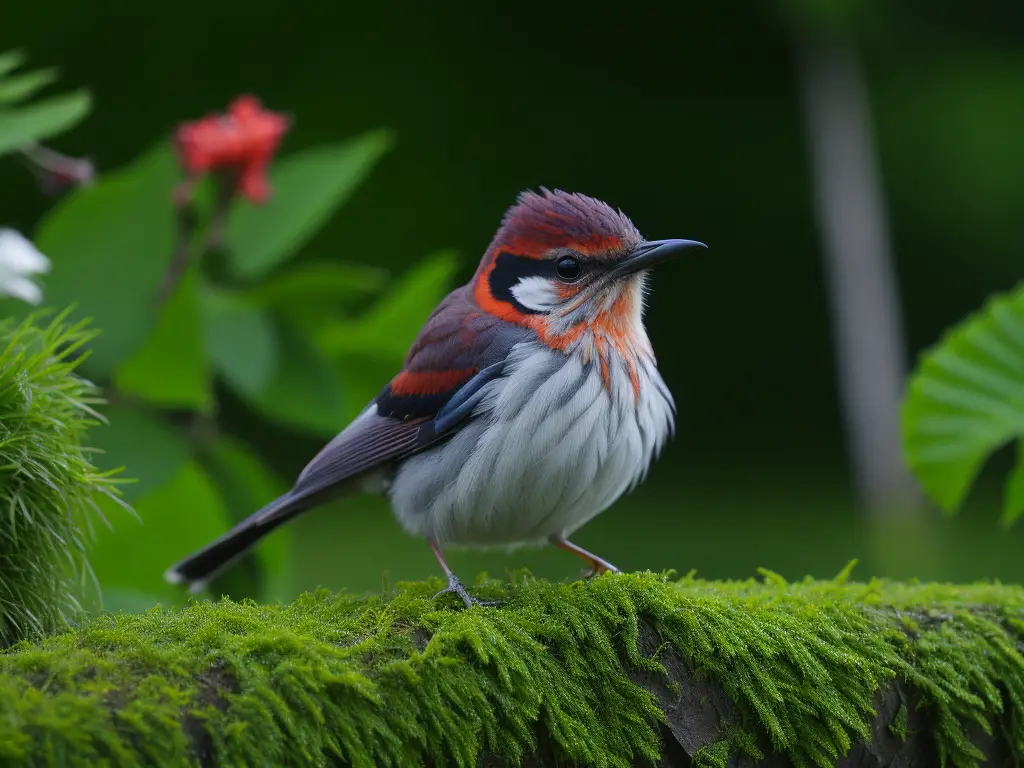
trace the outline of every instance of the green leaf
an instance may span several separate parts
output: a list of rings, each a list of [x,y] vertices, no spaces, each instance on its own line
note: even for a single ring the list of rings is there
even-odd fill
[[[1010,526],[1024,511],[1024,439],[1017,443],[1017,462],[1007,479],[1004,504],[1003,521],[1005,525]]]
[[[120,392],[137,396],[157,405],[174,408],[188,408],[206,412],[212,407],[212,390],[199,309],[198,269],[194,266],[187,270],[173,294],[169,297],[159,315],[155,326],[145,344],[115,371],[114,384]]]
[[[402,367],[404,356],[397,354],[386,356],[377,353],[370,355],[356,352],[351,354],[343,353],[336,355],[335,368],[345,399],[345,406],[341,423],[346,424],[356,418],[369,402],[380,393],[383,387]]]
[[[329,360],[311,343],[308,337],[289,324],[282,322],[278,327],[280,357],[274,376],[262,394],[251,402],[268,418],[278,423],[324,436],[334,435],[344,424],[344,401],[338,376]]]
[[[27,59],[25,51],[18,49],[0,53],[0,78],[8,73],[21,66]]]
[[[58,73],[56,69],[50,68],[30,72],[7,78],[0,79],[0,105],[14,104],[27,99],[43,88],[56,81]]]
[[[904,451],[909,466],[930,498],[951,514],[960,506],[983,463],[997,449],[1024,434],[1024,284],[1010,294],[991,298],[984,308],[958,325],[934,348],[923,355],[910,380],[901,415]],[[1008,488],[1006,519],[1016,518],[1020,498],[1019,481],[1013,480]]]
[[[288,484],[267,470],[260,458],[244,443],[231,437],[221,436],[202,455],[202,465],[218,489],[226,512],[232,524],[239,522],[287,490]],[[290,598],[287,569],[289,564],[290,528],[285,526],[259,543],[255,552],[265,572],[267,585],[261,596],[263,602]]]
[[[379,357],[384,356],[401,360],[435,307],[450,290],[456,267],[456,259],[453,252],[443,251],[434,254],[417,263],[400,278],[391,290],[366,313],[353,322],[340,322],[325,330],[321,337],[324,349],[330,354],[358,352]]]
[[[272,380],[278,357],[277,331],[271,318],[261,311],[249,305],[243,297],[213,290],[206,290],[203,297],[203,316],[206,344],[214,366],[232,388],[241,395],[256,399],[262,395]]]
[[[179,175],[170,146],[163,143],[126,169],[107,176],[91,187],[78,190],[57,205],[41,222],[35,237],[36,246],[54,263],[51,272],[42,280],[48,304],[62,307],[77,304],[77,314],[91,317],[102,332],[84,366],[85,373],[98,381],[104,379],[123,361],[142,346],[156,320],[155,299],[174,246],[174,224],[170,195]]]
[[[320,262],[297,266],[257,284],[246,292],[246,296],[253,305],[269,307],[292,306],[304,306],[315,303],[335,304],[340,301],[372,295],[383,288],[388,278],[388,272],[381,268],[345,262]]]
[[[190,461],[178,467],[168,480],[150,491],[135,504],[138,521],[108,503],[102,507],[113,528],[100,531],[99,540],[90,557],[90,561],[102,589],[130,590],[170,601],[182,601],[186,595],[182,589],[165,583],[163,573],[177,561],[225,532],[230,524],[220,497],[211,480],[195,461]]]
[[[305,244],[368,175],[376,163],[392,145],[391,132],[375,131],[342,143],[316,147],[280,160],[269,171],[274,197],[264,205],[254,206],[241,200],[236,201],[228,218],[228,240],[232,267],[239,276],[250,278],[258,277],[289,258]]]
[[[15,109],[0,110],[0,155],[16,150],[28,143],[45,139],[66,131],[85,118],[91,108],[91,98],[87,91],[82,90],[58,96]]]
[[[96,465],[105,471],[124,467],[123,477],[137,482],[126,482],[122,487],[124,501],[131,503],[167,483],[189,458],[189,446],[179,432],[168,425],[155,413],[134,405],[109,405],[99,409],[109,423],[95,428],[90,433],[93,446],[100,451],[95,458]]]

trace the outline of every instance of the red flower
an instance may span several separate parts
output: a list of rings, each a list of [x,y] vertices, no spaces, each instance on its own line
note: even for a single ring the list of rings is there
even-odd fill
[[[182,124],[175,133],[174,144],[184,169],[193,178],[211,171],[230,171],[237,174],[236,191],[254,203],[261,203],[269,198],[271,190],[265,172],[291,122],[287,116],[263,109],[259,100],[252,96],[239,96],[230,104],[226,115],[211,115],[199,120]]]

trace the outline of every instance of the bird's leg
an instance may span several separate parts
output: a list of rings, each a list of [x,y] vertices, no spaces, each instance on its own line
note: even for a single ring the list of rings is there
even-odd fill
[[[620,573],[619,569],[613,565],[599,557],[570,542],[563,536],[558,535],[550,538],[551,543],[560,548],[584,560],[590,567],[590,571],[584,574],[584,578],[594,575],[598,575],[609,572],[614,573]]]
[[[428,543],[448,579],[448,587],[435,594],[434,599],[444,594],[453,593],[459,596],[467,609],[474,605],[489,606],[498,605],[498,602],[487,602],[481,601],[469,594],[465,586],[449,567],[438,544],[432,539],[427,539]]]

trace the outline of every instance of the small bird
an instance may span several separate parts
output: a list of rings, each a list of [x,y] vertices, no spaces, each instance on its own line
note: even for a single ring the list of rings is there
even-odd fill
[[[642,318],[649,269],[687,249],[707,246],[692,240],[645,241],[626,215],[593,197],[543,189],[523,192],[506,214],[471,281],[451,292],[433,311],[409,350],[403,368],[363,411],[310,461],[290,490],[166,572],[167,581],[187,584],[195,593],[268,533],[306,510],[359,490],[386,494],[403,529],[427,541],[449,581],[444,593],[456,593],[467,608],[478,602],[446,564],[444,548],[553,544],[585,560],[592,573],[618,572],[610,563],[570,542],[567,537],[642,481],[674,427],[675,403],[658,370]]]

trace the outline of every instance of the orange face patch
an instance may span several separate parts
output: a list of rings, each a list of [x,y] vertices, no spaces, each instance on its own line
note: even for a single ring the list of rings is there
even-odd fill
[[[638,300],[635,289],[622,291],[608,311],[602,313],[592,322],[580,323],[561,333],[552,332],[549,325],[545,324],[537,328],[538,334],[542,341],[549,346],[564,352],[588,332],[593,334],[595,350],[599,361],[603,384],[611,391],[611,353],[615,355],[625,363],[635,399],[640,400],[640,380],[639,373],[640,355],[647,353],[649,349],[644,338],[638,338],[632,319],[635,309],[634,302]]]
[[[564,331],[556,332],[542,315],[521,313],[513,304],[495,298],[489,289],[489,276],[494,267],[493,261],[478,275],[474,289],[474,298],[483,310],[505,321],[534,329],[542,342],[553,349],[566,352],[587,333],[592,333],[603,383],[606,389],[611,390],[611,355],[614,354],[625,363],[635,399],[640,398],[639,355],[647,351],[645,339],[637,337],[633,322],[638,297],[634,289],[624,289],[608,309],[591,322],[578,323]],[[564,285],[558,287],[559,296],[567,300],[580,295],[580,286]]]
[[[490,286],[490,277],[495,268],[497,255],[503,250],[499,248],[494,250],[489,261],[478,272],[475,278],[473,295],[476,302],[485,312],[508,322],[536,329],[540,321],[537,316],[525,314],[517,309],[514,305],[493,295]]]

